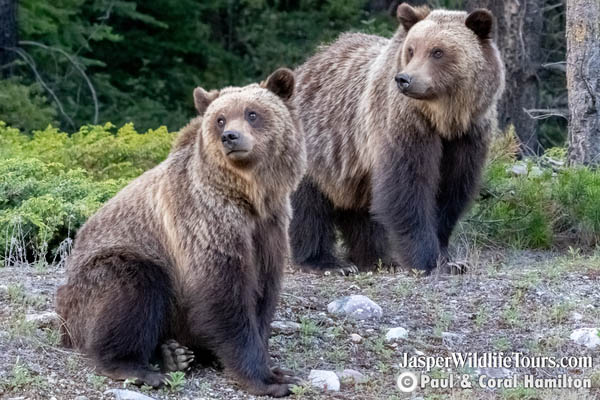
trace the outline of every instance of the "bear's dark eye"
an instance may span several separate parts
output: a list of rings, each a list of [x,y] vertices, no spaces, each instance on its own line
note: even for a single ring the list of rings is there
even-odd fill
[[[443,55],[443,51],[440,49],[434,49],[432,52],[432,56],[437,59],[441,58]]]
[[[252,122],[256,121],[257,117],[257,116],[256,112],[252,111],[250,111],[247,116],[248,120],[248,121]]]
[[[217,120],[217,124],[219,128],[223,128],[225,126],[225,122],[226,122],[224,117],[219,117]]]
[[[409,58],[412,58],[414,54],[414,50],[411,48],[408,49],[408,54]]]

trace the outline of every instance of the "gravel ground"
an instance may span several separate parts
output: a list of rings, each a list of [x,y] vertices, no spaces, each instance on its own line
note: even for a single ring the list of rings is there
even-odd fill
[[[276,320],[280,322],[271,339],[271,353],[277,364],[293,370],[305,380],[312,369],[337,371],[352,369],[364,374],[367,382],[355,383],[343,380],[340,391],[323,391],[313,387],[307,382],[294,388],[295,398],[318,399],[590,399],[600,398],[600,347],[589,349],[570,340],[571,331],[580,328],[600,327],[600,253],[582,255],[574,251],[563,253],[520,251],[472,252],[469,260],[475,265],[466,275],[424,277],[409,271],[382,271],[345,277],[335,275],[321,276],[293,270],[288,271]],[[58,346],[58,333],[52,322],[44,320],[43,313],[53,311],[53,300],[56,288],[65,278],[61,268],[7,267],[0,270],[0,399],[114,399],[106,390],[123,387],[159,399],[254,399],[242,391],[221,371],[211,368],[194,367],[178,385],[160,390],[148,390],[98,376],[82,356]],[[409,394],[401,392],[396,384],[404,355],[447,356],[453,353],[517,352],[527,356],[590,357],[593,366],[565,368],[520,368],[480,370],[472,368],[407,368],[430,378],[466,377],[472,388],[434,388],[430,384]],[[491,375],[522,380],[525,374],[540,378],[572,377],[589,379],[591,389],[480,388],[478,384],[480,375]],[[362,321],[332,315],[327,312],[327,304],[335,299],[352,294],[366,295],[382,307],[382,318]],[[388,328],[403,327],[409,332],[406,338],[391,342],[384,340]],[[38,316],[36,321],[27,320],[33,315]]]

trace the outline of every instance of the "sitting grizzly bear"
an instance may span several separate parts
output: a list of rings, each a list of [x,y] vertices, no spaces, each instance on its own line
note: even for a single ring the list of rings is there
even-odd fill
[[[172,152],[164,162],[133,181],[94,215],[79,231],[68,264],[68,282],[57,292],[57,311],[64,320],[63,342],[89,355],[101,373],[115,379],[135,378],[140,383],[159,387],[165,380],[165,372],[186,369],[195,357],[214,356],[250,392],[257,395],[283,396],[290,393],[290,384],[297,379],[278,368],[271,368],[268,347],[270,325],[278,299],[283,268],[289,254],[288,229],[291,214],[290,195],[300,181],[305,165],[304,141],[294,109],[290,104],[295,78],[290,70],[279,69],[262,84],[209,92],[199,88],[194,91],[195,104],[200,115],[184,128]],[[161,372],[150,368],[150,362],[160,364]]]
[[[450,236],[458,219],[476,192],[496,116],[496,103],[503,89],[504,75],[503,65],[492,37],[493,17],[489,11],[480,9],[470,13],[414,7],[401,3],[396,12],[401,26],[391,39],[357,33],[344,34],[330,46],[322,48],[296,71],[296,91],[293,100],[299,109],[306,136],[308,163],[307,174],[292,197],[294,215],[290,228],[294,261],[298,265],[318,270],[337,269],[347,272],[371,268],[380,260],[430,272],[441,259],[448,267],[447,252]],[[337,257],[334,251],[337,227],[349,252],[348,262]]]

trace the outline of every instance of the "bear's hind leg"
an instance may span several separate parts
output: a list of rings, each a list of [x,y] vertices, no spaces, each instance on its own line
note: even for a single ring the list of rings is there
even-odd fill
[[[90,302],[90,306],[88,318],[93,318],[86,333],[85,352],[95,361],[100,373],[104,374],[114,379],[134,379],[136,384],[143,384],[155,387],[161,386],[164,382],[164,375],[150,368],[150,359],[156,351],[161,340],[167,334],[169,314],[173,309],[171,304],[173,297],[169,276],[162,267],[148,260],[142,260],[132,255],[113,255],[94,262],[98,265],[94,271],[86,271],[103,277],[91,294],[94,301]]]
[[[304,177],[296,192],[292,195],[293,217],[289,228],[293,259],[295,263],[300,267],[318,271],[337,270],[344,274],[357,272],[357,267],[341,259],[335,255],[335,244],[336,238],[334,220],[334,208],[331,202],[308,177]]]

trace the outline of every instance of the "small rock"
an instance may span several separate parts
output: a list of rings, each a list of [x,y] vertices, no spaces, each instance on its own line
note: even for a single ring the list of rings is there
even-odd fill
[[[452,346],[461,343],[463,339],[462,335],[450,332],[442,332],[442,341],[444,345],[448,346]]]
[[[350,340],[354,343],[359,343],[361,342],[363,338],[359,334],[353,333],[352,335],[351,333]]]
[[[491,378],[507,378],[512,376],[513,374],[514,373],[510,370],[506,368],[481,368],[475,370],[476,374],[480,375],[484,375]]]
[[[527,175],[528,171],[527,165],[523,163],[520,162],[507,169],[507,172],[509,172],[516,176]]]
[[[572,312],[571,315],[571,319],[575,321],[579,321],[583,319],[583,315],[577,312]]]
[[[116,398],[116,400],[155,400],[155,399],[134,391],[122,389],[111,389],[104,392],[104,394],[113,394]]]
[[[572,340],[578,344],[583,345],[590,349],[593,349],[600,346],[599,328],[581,328],[573,331],[570,337]]]
[[[338,377],[335,372],[331,371],[321,370],[311,370],[308,379],[311,383],[312,386],[328,391],[340,391],[340,381]]]
[[[328,304],[327,309],[330,314],[343,314],[349,317],[359,320],[363,320],[373,318],[380,318],[383,313],[381,307],[367,297],[362,295],[352,295],[334,301]]]
[[[89,399],[85,396],[81,395],[79,396],[77,396],[73,399],[76,400],[87,400]]]
[[[424,352],[416,349],[414,351],[416,355],[420,356],[424,356],[425,354]]]
[[[297,323],[292,321],[274,321],[270,324],[273,331],[284,335],[290,335],[296,332],[300,331],[301,326]]]
[[[399,339],[406,339],[408,336],[408,332],[405,328],[401,327],[396,327],[388,330],[386,334],[386,341],[388,342],[392,342]]]
[[[362,384],[368,382],[368,378],[364,375],[358,371],[351,369],[345,369],[341,372],[336,373],[342,384]]]
[[[58,327],[59,325],[60,318],[57,313],[53,312],[45,312],[40,314],[29,314],[25,316],[26,321],[35,324],[39,328]]]

